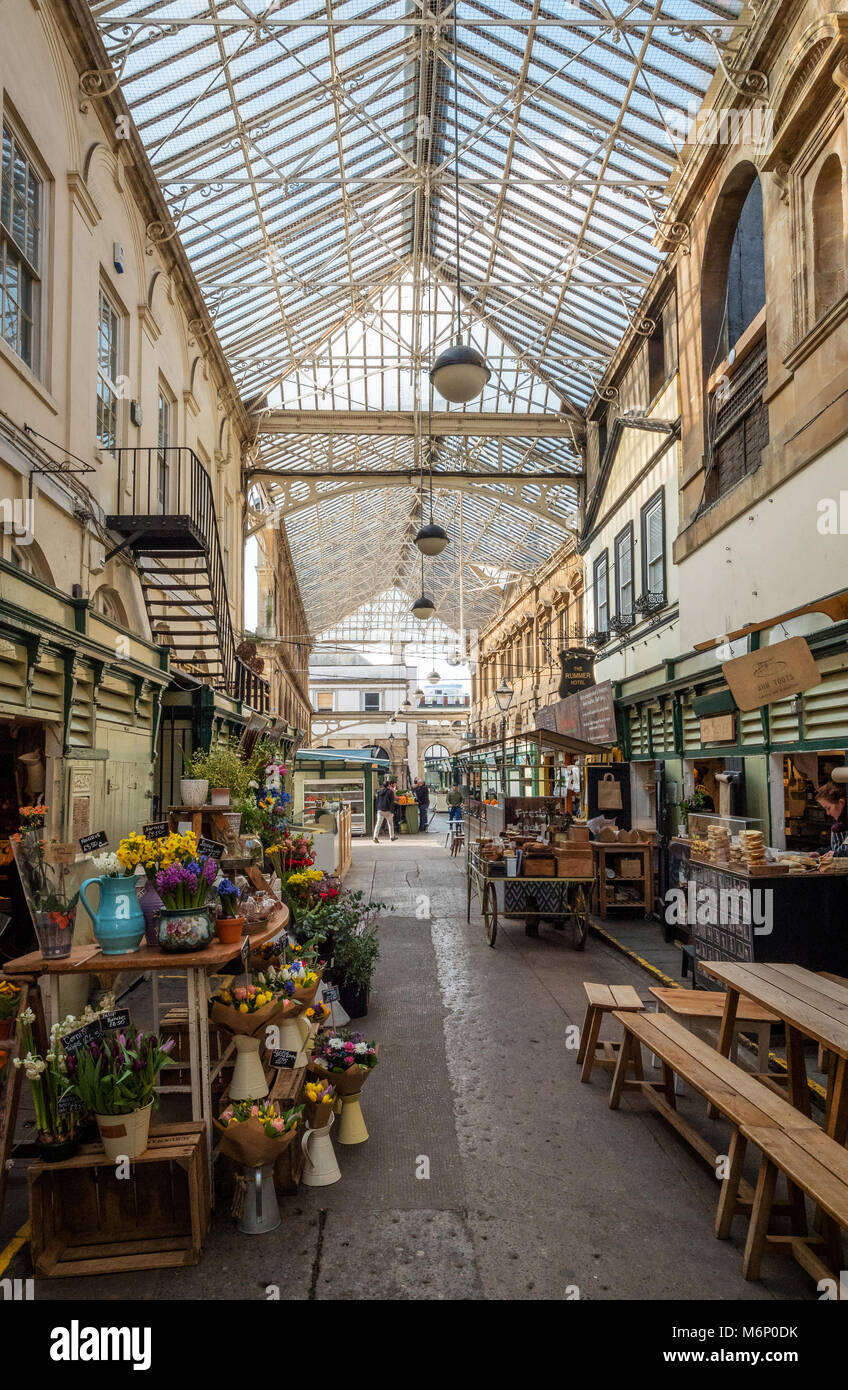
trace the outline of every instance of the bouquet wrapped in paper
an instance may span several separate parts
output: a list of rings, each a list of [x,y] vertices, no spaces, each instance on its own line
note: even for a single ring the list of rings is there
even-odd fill
[[[261,1167],[274,1162],[296,1136],[304,1107],[300,1104],[282,1112],[274,1103],[247,1100],[231,1103],[213,1123],[220,1136],[220,1151],[237,1162],[249,1167]]]
[[[330,1082],[335,1089],[336,1095],[341,1098],[356,1094],[361,1091],[370,1073],[378,1063],[378,1050],[376,1044],[367,1041],[363,1034],[346,1029],[339,1029],[327,1034],[320,1035],[316,1038],[309,1066],[310,1073],[319,1079]]]
[[[219,990],[210,1000],[210,1019],[233,1033],[248,1036],[256,1036],[269,1026],[297,1016],[303,1011],[304,1005],[301,1001],[279,995],[270,986],[252,983]]]
[[[334,1111],[334,1104],[336,1097],[335,1088],[328,1080],[308,1080],[304,1089],[304,1116],[309,1127],[316,1130],[325,1128],[329,1124]]]

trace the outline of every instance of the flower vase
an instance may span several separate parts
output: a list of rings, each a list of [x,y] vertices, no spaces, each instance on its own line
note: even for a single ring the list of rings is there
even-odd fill
[[[206,905],[193,908],[171,909],[164,905],[160,915],[158,929],[158,946],[161,950],[175,954],[203,950],[213,941],[214,929],[210,908]]]
[[[133,1159],[141,1156],[147,1148],[149,1128],[153,1105],[152,1101],[145,1106],[126,1114],[116,1115],[95,1115],[102,1145],[107,1158],[114,1160],[121,1158]]]
[[[361,1090],[350,1095],[344,1095],[339,1098],[340,1112],[338,1135],[338,1142],[343,1144],[354,1145],[368,1140],[369,1136],[361,1110]]]
[[[154,881],[145,877],[144,887],[139,897],[139,903],[145,920],[145,937],[147,944],[154,948],[158,948],[158,927],[159,917],[164,906],[162,900],[157,891]]]
[[[55,959],[69,956],[73,940],[74,928],[74,911],[65,916],[51,912],[34,912],[35,931],[41,953],[44,958]]]
[[[309,1061],[305,1051],[305,1046],[311,1035],[312,1030],[308,1020],[301,1016],[285,1018],[279,1025],[279,1050],[291,1050],[296,1053],[296,1058],[293,1064],[294,1069],[306,1066]]]
[[[104,876],[85,880],[80,886],[80,898],[92,919],[94,935],[104,955],[118,955],[137,951],[145,932],[145,919],[136,894],[133,876],[114,877]],[[97,884],[101,893],[97,911],[92,907],[87,891],[91,884]]]
[[[229,1090],[229,1095],[232,1100],[259,1100],[268,1095],[269,1088],[260,1057],[261,1039],[257,1036],[234,1034],[233,1039],[237,1055]]]
[[[243,1166],[243,1180],[245,1185],[243,1213],[237,1229],[242,1233],[251,1235],[269,1233],[277,1229],[282,1222],[274,1184],[274,1163],[270,1162],[262,1166],[255,1167]]]
[[[340,1180],[342,1175],[337,1162],[330,1133],[335,1116],[331,1113],[328,1124],[319,1129],[307,1128],[302,1135],[302,1146],[305,1158],[305,1163],[301,1181],[306,1186],[321,1186],[330,1185]]]
[[[182,778],[180,784],[180,792],[183,806],[193,808],[199,808],[205,805],[209,789],[209,784],[207,779]]]

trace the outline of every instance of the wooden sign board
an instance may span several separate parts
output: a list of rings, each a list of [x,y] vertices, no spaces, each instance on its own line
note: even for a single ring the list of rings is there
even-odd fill
[[[604,745],[616,744],[617,738],[614,699],[610,680],[583,689],[536,712],[535,727],[566,735],[570,735],[582,741]]]
[[[805,638],[797,636],[723,663],[722,670],[732,694],[739,708],[747,712],[785,699],[817,686],[822,678]]]
[[[725,742],[734,743],[736,739],[735,717],[732,712],[719,715],[707,717],[700,719],[700,736],[702,747],[708,744]]]

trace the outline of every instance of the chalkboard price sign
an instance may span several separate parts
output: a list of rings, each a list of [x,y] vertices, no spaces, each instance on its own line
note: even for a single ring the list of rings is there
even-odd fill
[[[60,1114],[66,1114],[83,1110],[83,1105],[80,1099],[74,1095],[67,1095],[59,1098],[57,1102],[57,1112]]]
[[[147,838],[153,840],[167,838],[171,833],[169,821],[164,821],[160,822],[148,823],[142,827]]]
[[[102,1035],[102,1029],[99,1019],[65,1035],[61,1040],[66,1053],[76,1053],[88,1043],[99,1039]]]
[[[130,1014],[128,1010],[117,1010],[101,1013],[100,1018],[101,1030],[118,1029],[124,1029],[130,1027]]]
[[[86,854],[104,848],[108,846],[108,837],[105,831],[99,831],[79,838],[78,842],[80,846],[81,851]]]
[[[323,991],[323,1002],[330,1004],[339,1001],[340,997],[339,987],[333,986],[325,985]]]
[[[273,1050],[270,1055],[270,1063],[272,1067],[283,1069],[293,1069],[297,1056],[296,1052],[288,1050]]]
[[[197,850],[198,856],[211,858],[219,862],[222,857],[225,847],[222,843],[200,837],[197,844]]]

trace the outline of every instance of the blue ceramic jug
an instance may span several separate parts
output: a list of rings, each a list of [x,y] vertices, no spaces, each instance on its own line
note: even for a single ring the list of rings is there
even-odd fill
[[[145,919],[137,897],[134,876],[104,877],[86,879],[80,886],[80,897],[92,919],[95,937],[103,954],[120,954],[136,951],[145,933]],[[101,893],[97,911],[91,905],[86,891],[91,884],[97,884]]]

